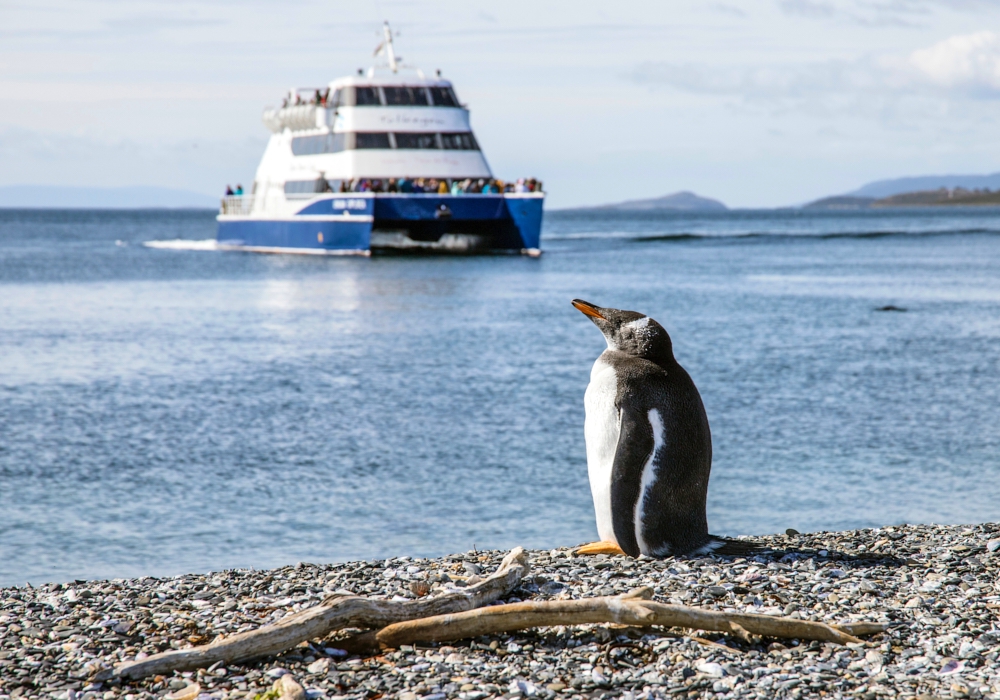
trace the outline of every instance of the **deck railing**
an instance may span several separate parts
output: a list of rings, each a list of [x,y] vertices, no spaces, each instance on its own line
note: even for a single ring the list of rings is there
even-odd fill
[[[250,195],[231,195],[222,197],[221,201],[220,214],[225,215],[248,215],[251,211],[254,197]]]

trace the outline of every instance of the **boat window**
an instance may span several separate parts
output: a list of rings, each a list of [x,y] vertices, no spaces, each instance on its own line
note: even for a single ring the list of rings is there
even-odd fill
[[[327,192],[331,191],[331,186],[326,179],[315,179],[317,180],[289,181],[284,183],[284,191],[286,195],[303,194],[311,194]]]
[[[435,106],[454,107],[459,107],[458,101],[452,89],[448,87],[431,87],[429,90]]]
[[[381,100],[378,93],[378,88],[374,87],[356,87],[355,104],[359,106],[381,105]]]
[[[437,138],[437,134],[431,133],[400,133],[395,133],[396,149],[435,149],[439,148]]]
[[[294,155],[298,156],[318,154],[325,152],[325,147],[326,135],[320,135],[316,136],[309,136],[292,138],[292,150]]]
[[[397,132],[392,134],[381,132],[346,132],[297,137],[292,139],[291,146],[294,155],[301,156],[327,154],[356,149],[404,149],[408,150],[421,149],[480,150],[479,146],[471,132],[444,133],[408,132]]]
[[[385,96],[386,104],[392,106],[426,106],[429,104],[427,92],[423,87],[383,87],[383,93]]]
[[[369,106],[373,105],[377,106],[382,104],[377,87],[369,86],[348,86],[338,91],[340,92],[338,105],[343,106]]]
[[[451,150],[479,150],[479,146],[471,132],[465,132],[461,133],[445,133],[441,134],[443,148]]]
[[[326,106],[331,109],[336,109],[340,105],[340,101],[342,93],[341,89],[337,89],[333,94],[328,101]]]
[[[346,142],[344,133],[334,133],[292,138],[291,148],[294,155],[301,156],[340,152],[350,147]]]
[[[356,133],[356,149],[388,149],[391,147],[388,133]]]

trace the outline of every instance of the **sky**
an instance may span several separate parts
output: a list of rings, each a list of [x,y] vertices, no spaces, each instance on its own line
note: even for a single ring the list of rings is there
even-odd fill
[[[0,0],[0,185],[103,186],[151,185],[219,194],[227,184],[250,183],[268,136],[260,115],[291,87],[318,86],[371,65],[383,18],[397,30],[396,53],[429,73],[439,68],[471,111],[473,128],[496,177],[537,176],[545,182],[550,207],[589,205],[691,190],[735,207],[784,206],[851,190],[871,180],[912,175],[1000,171],[1000,0],[661,0],[657,2],[498,2],[394,0],[175,1]]]

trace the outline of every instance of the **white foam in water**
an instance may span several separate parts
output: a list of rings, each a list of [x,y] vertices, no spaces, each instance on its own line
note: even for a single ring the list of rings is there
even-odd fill
[[[171,240],[156,240],[144,242],[143,245],[151,248],[177,250],[190,250],[213,251],[218,249],[217,242],[215,239],[194,240],[182,239],[173,239]]]

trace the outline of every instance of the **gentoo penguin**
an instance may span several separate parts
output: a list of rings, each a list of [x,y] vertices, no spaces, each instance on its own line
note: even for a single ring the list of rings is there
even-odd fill
[[[634,557],[642,554],[654,557],[696,555],[721,550],[726,544],[745,550],[747,543],[728,541],[708,534],[706,502],[712,455],[711,434],[701,397],[691,378],[673,357],[671,338],[658,322],[638,312],[599,307],[581,300],[573,300],[572,305],[591,319],[604,335],[608,347],[595,362],[585,396],[585,436],[589,477],[601,542],[580,547],[578,554],[622,552]]]

